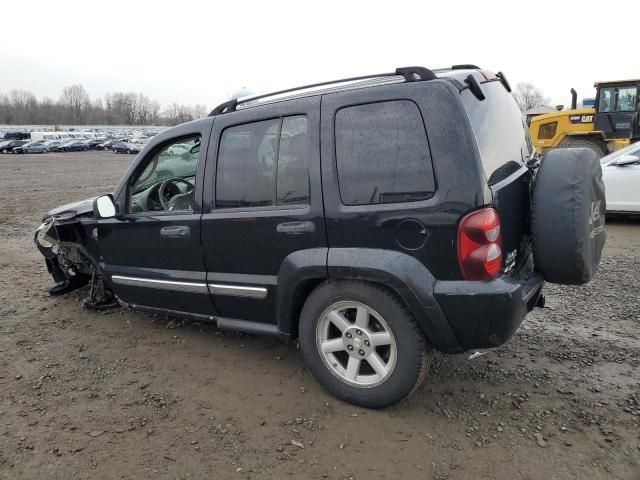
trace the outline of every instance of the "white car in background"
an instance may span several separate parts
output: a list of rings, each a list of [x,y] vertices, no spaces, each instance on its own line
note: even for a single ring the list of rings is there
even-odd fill
[[[640,214],[640,141],[608,155],[604,157],[600,160],[606,192],[606,211],[610,213],[625,213]]]

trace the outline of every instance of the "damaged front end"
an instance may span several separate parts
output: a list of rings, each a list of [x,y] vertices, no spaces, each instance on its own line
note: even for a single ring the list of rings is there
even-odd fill
[[[44,255],[47,268],[54,281],[54,286],[49,289],[50,295],[60,295],[77,289],[91,283],[90,296],[83,302],[84,306],[91,308],[102,308],[115,304],[115,298],[113,294],[104,284],[99,266],[98,233],[97,225],[93,212],[93,199],[89,199],[82,202],[66,205],[46,213],[42,223],[35,232],[34,240],[40,252]]]

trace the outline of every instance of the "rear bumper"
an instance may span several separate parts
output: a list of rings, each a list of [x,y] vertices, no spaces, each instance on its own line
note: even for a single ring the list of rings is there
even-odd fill
[[[530,269],[515,276],[502,276],[494,280],[485,282],[473,281],[438,281],[435,286],[434,294],[438,303],[456,336],[460,345],[465,350],[496,347],[507,341],[517,329],[528,312],[534,308],[541,293],[544,282],[541,274]]]

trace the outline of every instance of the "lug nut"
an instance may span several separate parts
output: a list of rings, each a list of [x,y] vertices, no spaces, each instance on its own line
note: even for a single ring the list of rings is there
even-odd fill
[[[352,334],[349,332],[347,332],[346,335],[347,338],[352,338]]]
[[[364,356],[365,353],[364,350],[360,349],[358,353],[362,356]]]
[[[364,342],[367,347],[371,345],[370,344],[369,340],[365,340],[365,342]]]
[[[363,334],[362,333],[362,331],[358,329],[357,331],[356,329],[356,334],[359,335]]]
[[[351,351],[353,350],[353,346],[352,345],[348,345],[347,348],[347,349]]]

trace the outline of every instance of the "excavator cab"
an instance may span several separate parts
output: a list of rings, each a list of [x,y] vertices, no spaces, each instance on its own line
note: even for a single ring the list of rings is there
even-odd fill
[[[594,120],[595,129],[601,131],[607,140],[613,140],[617,143],[632,143],[640,139],[640,126],[639,122],[640,102],[640,79],[616,81],[598,82],[594,85],[597,89],[596,102],[596,112]]]

